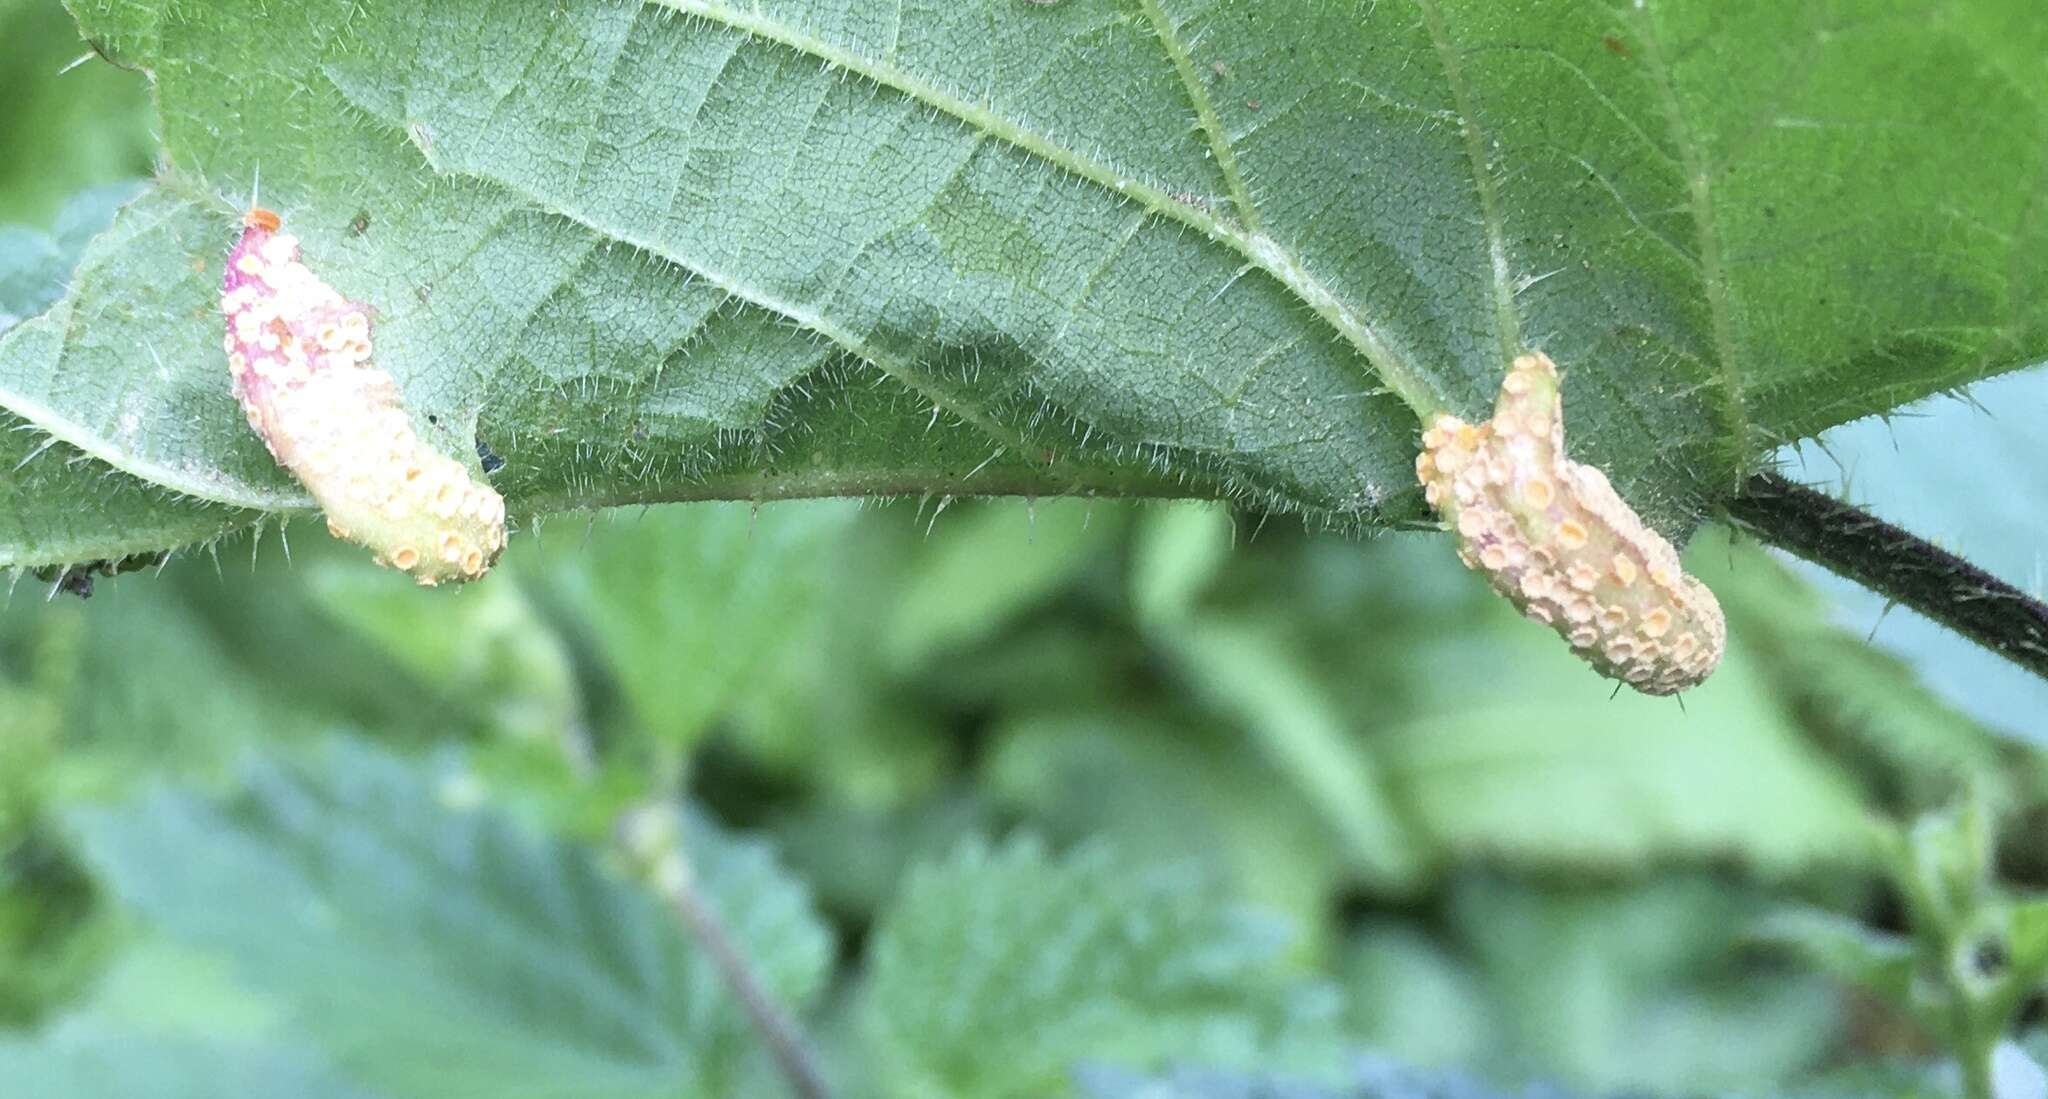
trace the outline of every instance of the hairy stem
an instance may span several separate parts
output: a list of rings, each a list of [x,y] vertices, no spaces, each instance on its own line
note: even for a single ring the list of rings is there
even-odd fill
[[[1728,507],[1731,518],[1760,537],[1919,612],[2041,677],[2048,678],[2048,604],[2001,580],[1959,556],[1831,496],[1769,473],[1752,477]]]

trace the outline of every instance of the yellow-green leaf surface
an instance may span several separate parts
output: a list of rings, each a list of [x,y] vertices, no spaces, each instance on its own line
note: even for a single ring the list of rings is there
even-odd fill
[[[188,4],[76,0],[81,29],[112,56],[154,75],[166,168],[87,251],[62,300],[0,337],[0,407],[107,468],[143,500],[103,516],[99,541],[122,548],[197,497],[253,517],[307,502],[242,425],[226,386],[213,294],[238,214],[256,192],[283,213],[321,276],[376,310],[377,355],[444,450],[465,454],[479,438],[507,461],[495,482],[522,513],[634,500],[900,493],[1085,492],[1230,496],[1345,525],[1387,525],[1423,515],[1411,471],[1418,411],[1480,412],[1513,350],[1539,346],[1565,366],[1568,436],[1658,528],[1683,534],[1777,443],[2047,357],[2048,26],[2031,0],[1641,0],[1631,3],[1470,0],[683,0],[541,4],[322,2]],[[3,562],[77,558],[86,516],[62,539],[9,519]],[[9,481],[15,511],[43,507],[49,488]]]

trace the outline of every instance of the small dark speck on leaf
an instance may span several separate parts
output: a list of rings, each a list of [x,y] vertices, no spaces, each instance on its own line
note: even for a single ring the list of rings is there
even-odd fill
[[[429,413],[426,418],[430,425],[438,426],[440,422],[438,415],[436,414]]]
[[[1245,100],[1245,104],[1247,108],[1253,111],[1259,111],[1262,102],[1257,98]]]
[[[494,474],[506,464],[504,459],[495,452],[482,438],[478,437],[475,441],[475,449],[483,472],[487,475]]]
[[[56,592],[73,595],[81,599],[90,599],[94,592],[94,573],[75,567],[65,569],[55,580]]]
[[[59,593],[71,594],[81,599],[89,599],[93,596],[96,577],[107,577],[160,565],[168,559],[168,552],[145,552],[118,559],[101,559],[60,568],[52,566],[37,569],[32,573],[40,580],[53,583],[52,596]]]
[[[350,223],[351,235],[360,236],[366,232],[370,224],[371,219],[368,211],[358,211]]]
[[[1623,58],[1629,58],[1633,56],[1624,42],[1618,37],[1612,34],[1603,36],[1603,44],[1608,51]]]

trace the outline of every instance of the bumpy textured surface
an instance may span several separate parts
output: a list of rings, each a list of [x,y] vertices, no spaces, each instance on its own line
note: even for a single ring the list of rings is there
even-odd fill
[[[1550,625],[1599,671],[1654,696],[1672,694],[1699,684],[1719,664],[1725,645],[1725,619],[1716,599],[1702,583],[1684,573],[1674,546],[1643,523],[1598,468],[1570,461],[1565,455],[1558,369],[1547,356],[1537,353],[1517,357],[1501,387],[1492,420],[1476,425],[1442,414],[1429,425],[1415,466],[1428,500],[1455,532],[1465,565],[1486,572],[1493,586],[1532,619]]]
[[[464,464],[432,450],[417,435],[390,376],[371,363],[370,320],[365,306],[347,300],[301,263],[297,239],[281,232],[277,214],[257,207],[244,216],[244,232],[229,255],[220,300],[228,324],[224,344],[234,390],[249,420],[278,462],[300,479],[326,512],[330,531],[375,550],[379,562],[408,572],[424,585],[479,578],[497,559],[505,543],[505,506],[498,492],[472,478]]]

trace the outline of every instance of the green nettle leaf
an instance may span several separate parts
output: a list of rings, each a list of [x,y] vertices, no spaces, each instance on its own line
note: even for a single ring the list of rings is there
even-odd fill
[[[1163,508],[1143,516],[1134,543],[1130,573],[1130,597],[1135,617],[1143,623],[1167,626],[1187,615],[1227,566],[1236,537],[1233,518],[1225,508],[1211,504],[1182,504]]]
[[[1059,842],[1106,836],[1126,858],[1168,862],[1195,853],[1247,901],[1284,916],[1300,931],[1300,953],[1311,957],[1335,920],[1327,900],[1347,880],[1341,830],[1330,825],[1310,799],[1288,793],[1288,774],[1262,756],[1262,746],[1234,731],[1126,711],[1052,710],[1004,721],[993,732],[983,783],[1003,808],[1026,814]]]
[[[76,447],[60,441],[48,410],[20,406],[0,396],[0,565],[71,563],[120,557],[204,540],[256,521],[261,515],[166,491],[144,475],[123,472],[107,462],[112,452],[95,441]],[[93,236],[106,228],[119,206],[137,195],[141,185],[125,184],[88,189],[68,202],[48,234],[19,227],[0,228],[0,334],[41,313],[40,324],[55,324],[68,307],[62,302],[65,280]]]
[[[822,589],[828,581],[827,556],[856,513],[852,504],[826,502],[755,509],[735,504],[611,518],[602,537],[580,540],[581,531],[571,535],[573,553],[559,555],[548,581],[556,584],[596,641],[644,729],[678,744],[694,743],[720,717],[754,690],[763,674],[814,633]]]
[[[912,871],[898,900],[877,922],[861,1016],[877,1095],[958,1099],[1068,1095],[1070,1070],[1083,1060],[1148,1068],[1167,1059],[1222,1065],[1321,1063],[1335,1049],[1334,1002],[1321,990],[1295,984],[1278,960],[1283,941],[1274,922],[1232,905],[1189,866],[1136,867],[1096,845],[1054,859],[1032,840],[1016,840],[996,849],[971,840],[944,860]]]
[[[121,205],[137,196],[145,186],[133,181],[90,188],[72,197],[62,208],[48,233],[20,226],[0,227],[0,332],[44,310],[63,296],[65,279],[92,238],[107,227]]]
[[[695,0],[556,6],[327,0],[261,8],[151,0],[75,0],[82,30],[114,56],[154,74],[166,168],[86,255],[61,302],[0,338],[0,408],[168,496],[13,532],[7,561],[34,563],[193,535],[169,523],[191,497],[261,513],[308,503],[241,423],[228,395],[213,294],[236,217],[258,184],[336,287],[377,310],[377,353],[442,451],[466,455],[479,437],[508,462],[495,482],[524,514],[630,500],[984,492],[1227,495],[1351,526],[1416,520],[1415,414],[1484,409],[1512,352],[1536,345],[1565,366],[1569,437],[1657,527],[1682,535],[1774,444],[2048,356],[2048,219],[2030,215],[2048,118],[2048,26],[2014,0],[1867,0],[1848,8],[1760,0],[1663,0],[1620,7],[1426,0],[870,4],[860,0]],[[53,487],[29,481],[14,509],[44,502]]]
[[[87,1016],[71,1019],[32,1039],[0,1039],[0,1074],[14,1094],[89,1099],[310,1099],[383,1099],[376,1093],[346,1082],[306,1052],[286,1046],[164,1036],[117,1022]]]
[[[1189,621],[1181,630],[1161,634],[1156,640],[1171,657],[1190,694],[1202,698],[1245,728],[1273,769],[1286,778],[1286,788],[1313,806],[1342,844],[1348,859],[1370,882],[1392,888],[1412,886],[1426,868],[1427,858],[1392,794],[1386,765],[1351,733],[1351,721],[1323,685],[1305,672],[1304,663],[1275,622],[1233,621],[1219,616]]]
[[[517,584],[501,584],[454,599],[436,598],[436,592],[390,583],[390,577],[353,552],[344,560],[317,556],[305,573],[307,595],[326,618],[365,639],[429,690],[450,701],[485,727],[518,743],[547,747],[551,762],[582,717],[573,656],[563,637],[549,626],[526,591]]]
[[[1795,909],[1773,915],[1760,923],[1756,933],[1765,940],[1780,942],[1804,955],[1815,967],[1880,996],[1903,1009],[1911,1007],[1917,961],[1912,941],[1902,936],[1874,930],[1850,918],[1819,910]]]
[[[460,807],[477,796],[473,780],[433,776],[362,747],[339,741],[313,767],[268,766],[253,772],[242,795],[222,803],[164,790],[125,808],[78,814],[88,855],[118,895],[167,936],[226,955],[247,982],[292,1008],[323,1050],[353,1075],[401,1096],[606,1097],[738,1094],[756,1039],[712,964],[686,937],[672,914],[586,850],[532,833],[498,809]],[[701,884],[773,995],[799,1006],[819,992],[829,968],[830,940],[801,891],[762,849],[696,827],[690,844]]]
[[[1126,520],[1124,511],[1087,502],[1059,501],[1024,508],[996,505],[980,508],[947,523],[932,517],[916,568],[897,592],[886,623],[880,630],[879,646],[894,668],[909,670],[929,665],[942,656],[1000,636],[1012,622],[1071,586],[1075,574],[1097,563],[1095,552],[1114,543]]]
[[[1086,1066],[1078,1073],[1083,1099],[1571,1099],[1575,1093],[1545,1086],[1504,1089],[1482,1079],[1462,1073],[1417,1069],[1376,1057],[1361,1057],[1336,1086],[1324,1086],[1285,1074],[1247,1073],[1185,1068],[1153,1076],[1108,1066]]]
[[[80,619],[86,624],[84,652],[127,651],[152,654],[111,674],[94,674],[89,661],[67,699],[58,775],[67,794],[104,794],[138,782],[143,775],[217,775],[229,771],[239,758],[258,744],[279,747],[295,738],[316,736],[334,725],[336,714],[302,692],[277,684],[240,662],[231,642],[212,632],[196,610],[162,585],[135,585],[101,595]]]
[[[1416,683],[1406,710],[1373,737],[1376,755],[1422,833],[1461,856],[1579,867],[1643,866],[1662,854],[1729,855],[1771,876],[1805,873],[1820,865],[1871,865],[1880,849],[1866,808],[1848,774],[1810,744],[1765,686],[1759,658],[1740,637],[1713,681],[1688,696],[1684,713],[1668,701],[1627,694],[1588,708],[1582,672],[1570,655],[1536,630],[1495,630],[1484,661],[1471,659],[1473,635],[1447,624],[1409,639],[1399,658],[1440,672]],[[1498,626],[1517,625],[1504,601],[1487,600],[1481,613]]]
[[[1815,975],[1757,964],[1736,948],[1737,937],[1760,915],[1759,897],[1718,878],[1672,874],[1625,886],[1565,888],[1482,874],[1464,877],[1451,894],[1449,935],[1486,984],[1484,1024],[1494,1025],[1466,1065],[1511,1076],[1539,1070],[1595,1094],[1726,1094],[1745,1091],[1759,1081],[1784,1081],[1822,1060],[1837,1044],[1839,988]],[[1354,987],[1359,1003],[1399,1011],[1404,990]]]

